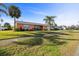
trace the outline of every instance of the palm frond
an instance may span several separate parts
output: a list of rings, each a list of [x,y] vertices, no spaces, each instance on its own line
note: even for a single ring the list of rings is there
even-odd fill
[[[5,13],[7,16],[8,14],[5,10],[1,9],[0,9],[0,10],[1,13]]]
[[[5,7],[3,8],[7,9],[6,5],[5,5],[2,3],[0,3],[0,6]]]

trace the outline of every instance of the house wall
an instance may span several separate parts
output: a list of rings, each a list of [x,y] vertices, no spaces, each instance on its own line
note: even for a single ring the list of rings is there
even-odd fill
[[[17,26],[16,26],[18,29],[23,30],[24,29],[24,25],[22,24],[17,23]]]
[[[31,25],[26,24],[23,24],[17,23],[17,26],[16,27],[21,30],[45,30],[46,28],[46,26],[40,25],[35,25],[29,24]]]
[[[34,30],[34,25],[30,25],[29,28],[29,30]]]
[[[47,30],[47,26],[43,26],[42,29],[43,30]]]

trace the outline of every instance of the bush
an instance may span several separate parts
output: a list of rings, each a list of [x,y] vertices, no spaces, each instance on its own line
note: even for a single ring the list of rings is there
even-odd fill
[[[30,38],[32,39],[27,39],[19,40],[15,43],[21,44],[28,45],[34,46],[32,45],[39,45],[43,43],[43,42],[42,38]]]
[[[14,30],[19,31],[28,31],[28,29],[21,29],[17,28]]]
[[[24,29],[20,30],[22,29],[17,28],[14,30],[19,31],[26,31]]]
[[[12,28],[10,24],[11,23],[6,23],[5,22],[4,27],[8,29],[6,30],[12,30]]]

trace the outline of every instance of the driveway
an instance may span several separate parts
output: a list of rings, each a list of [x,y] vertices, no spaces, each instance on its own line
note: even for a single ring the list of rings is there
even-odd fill
[[[15,41],[23,39],[34,38],[32,37],[24,37],[20,38],[17,38],[13,39],[1,40],[0,42],[0,46],[6,46],[10,45]]]

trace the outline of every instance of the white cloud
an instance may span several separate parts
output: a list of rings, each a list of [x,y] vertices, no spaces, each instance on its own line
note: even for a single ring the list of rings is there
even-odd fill
[[[59,14],[57,18],[55,19],[57,24],[60,25],[67,25],[67,26],[71,25],[75,24],[74,25],[78,24],[79,19],[78,14],[79,13],[74,12],[76,13],[72,12],[68,11],[69,12],[66,12]]]

